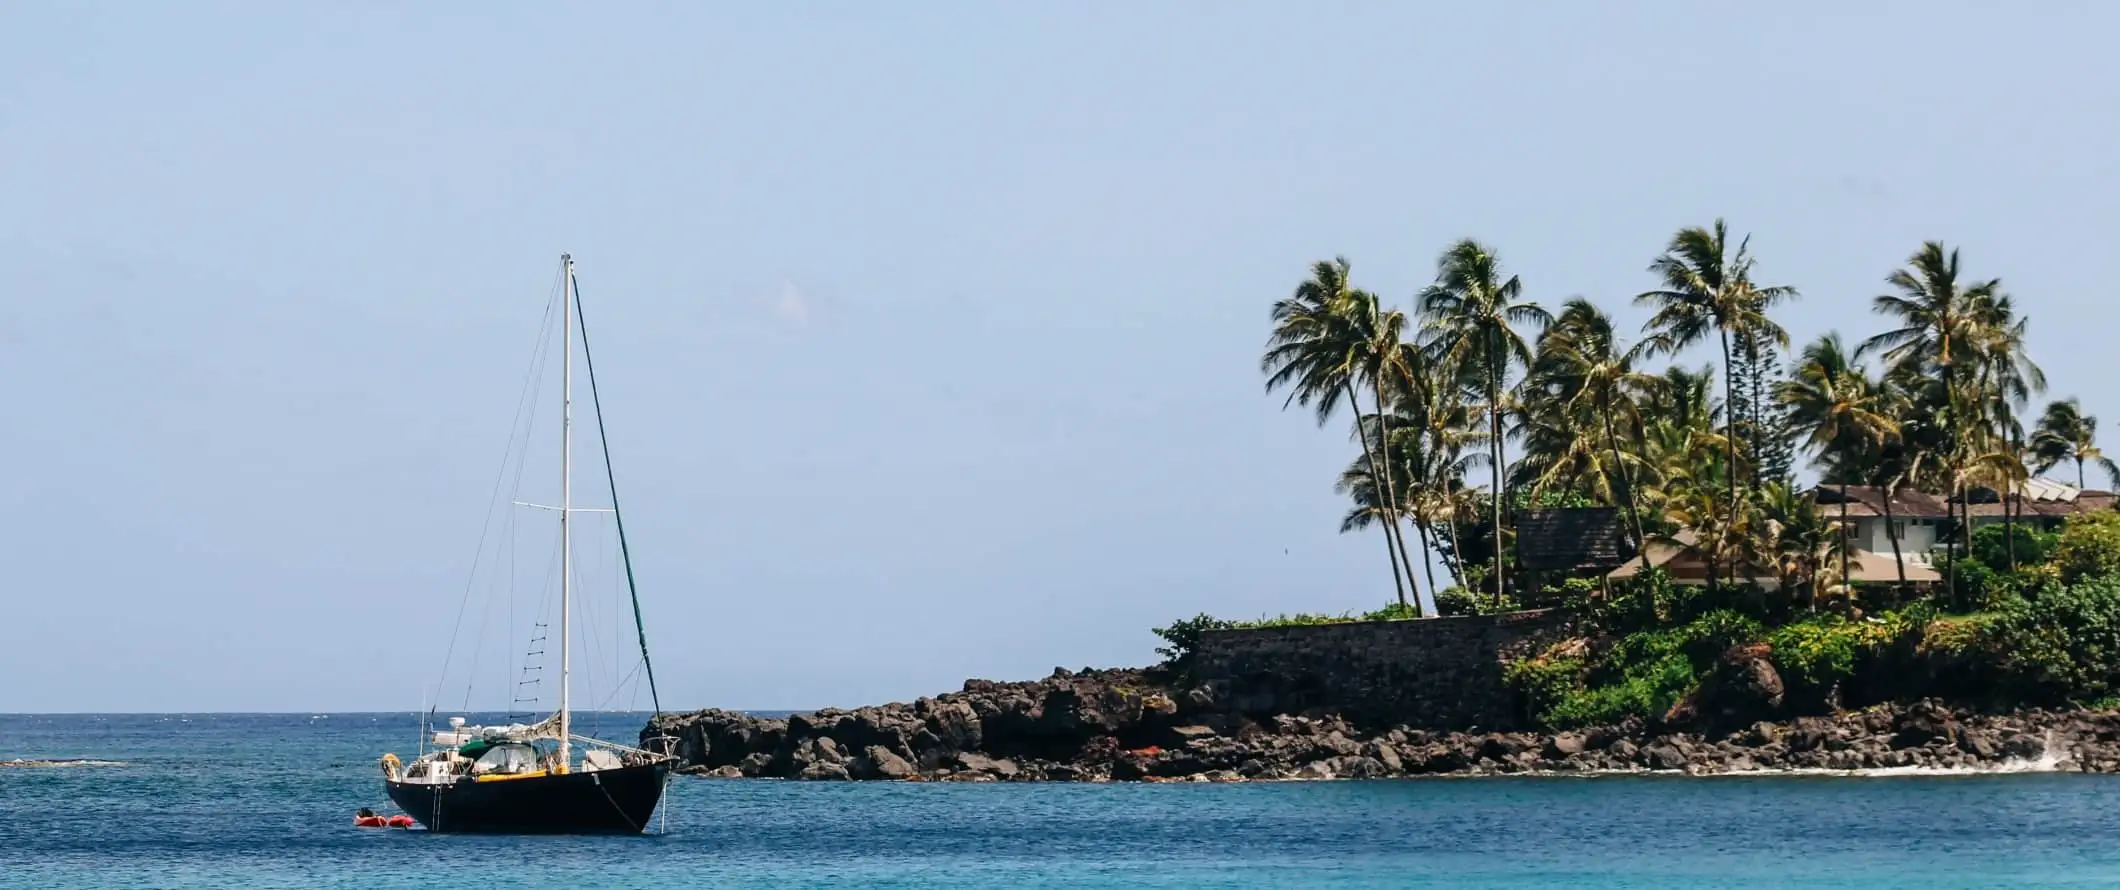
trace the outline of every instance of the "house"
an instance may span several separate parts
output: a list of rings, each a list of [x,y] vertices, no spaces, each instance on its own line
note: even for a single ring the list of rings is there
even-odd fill
[[[1620,581],[1635,577],[1650,568],[1662,569],[1675,585],[1704,586],[1708,583],[1709,567],[1704,553],[1697,548],[1696,539],[1691,531],[1681,531],[1670,539],[1650,541],[1642,555],[1607,574],[1608,581]],[[1849,574],[1856,584],[1897,584],[1901,574],[1889,553],[1880,554],[1857,548],[1847,553]],[[1904,580],[1909,584],[1928,584],[1942,581],[1942,575],[1930,564],[1907,559]],[[1772,573],[1761,574],[1759,568],[1754,568],[1750,577],[1740,577],[1735,581],[1762,588],[1775,588],[1782,580]],[[1728,566],[1717,566],[1717,577],[1727,583]]]
[[[1944,552],[1961,502],[1955,497],[1908,490],[1898,491],[1887,509],[1881,487],[1819,485],[1814,493],[1820,515],[1838,522],[1843,515],[1843,500],[1852,544],[1858,551],[1892,554],[1896,532],[1898,549],[1910,563],[1929,564]],[[2081,489],[2036,477],[2006,503],[1993,489],[1977,488],[1968,493],[1966,509],[1973,529],[2008,521],[2007,514],[2014,511],[2018,521],[2047,531],[2057,527],[2071,515],[2114,509],[2117,498],[2113,492]],[[1889,512],[1892,531],[1886,530]]]
[[[1895,535],[1904,564],[1903,580],[1909,584],[1932,584],[1944,580],[1940,569],[1961,502],[1957,498],[1916,491],[1898,491],[1887,508],[1881,487],[1821,485],[1814,490],[1817,511],[1825,518],[1838,524],[1845,511],[1847,522],[1849,580],[1856,584],[1897,584],[1903,572],[1893,559]],[[2070,516],[2116,508],[2120,498],[2111,492],[2081,489],[2044,479],[2032,479],[2006,503],[1996,491],[1982,488],[1970,491],[1964,503],[1973,529],[2007,521],[2009,513],[2016,513],[2016,521],[2047,531],[2058,527]],[[1676,584],[1706,585],[1709,567],[1690,532],[1682,532],[1670,540],[1651,540],[1644,553],[1605,575],[1611,581],[1630,579],[1651,567],[1663,569]],[[1756,586],[1771,587],[1780,582],[1776,577],[1755,577],[1747,580]],[[1892,530],[1886,529],[1888,511]]]

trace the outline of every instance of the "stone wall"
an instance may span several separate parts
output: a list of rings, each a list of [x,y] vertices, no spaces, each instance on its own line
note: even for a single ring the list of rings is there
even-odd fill
[[[1513,696],[1502,680],[1503,661],[1529,654],[1566,634],[1566,617],[1550,609],[1499,615],[1211,631],[1204,633],[1195,651],[1194,676],[1217,691],[1217,698],[1237,710],[1256,715],[1297,714],[1314,709],[1338,713],[1355,722],[1372,725],[1404,724],[1428,729],[1483,730],[1516,729],[1523,722]]]

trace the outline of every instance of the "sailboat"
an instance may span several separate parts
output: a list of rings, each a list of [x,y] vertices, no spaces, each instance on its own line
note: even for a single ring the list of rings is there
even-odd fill
[[[609,508],[578,508],[573,503],[572,416],[574,338],[581,308],[572,255],[562,255],[561,491],[557,512],[560,533],[559,676],[557,709],[547,718],[528,724],[468,726],[463,717],[451,717],[448,730],[432,732],[433,749],[404,764],[392,753],[380,758],[388,797],[428,831],[453,833],[636,834],[646,830],[665,790],[673,760],[668,755],[575,733],[570,698],[572,600],[574,580],[571,546],[572,515],[578,512],[617,512],[615,482]],[[633,601],[643,663],[652,692],[653,678],[636,594]],[[629,589],[633,575],[621,517],[616,526]],[[594,356],[588,351],[586,326],[581,326],[582,350],[595,394]]]

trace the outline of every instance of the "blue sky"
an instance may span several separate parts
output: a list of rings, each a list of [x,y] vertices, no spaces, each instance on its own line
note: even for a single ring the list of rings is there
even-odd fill
[[[2110,278],[2120,66],[2107,46],[2120,10],[2097,3],[1474,4],[1367,3],[783,4],[52,4],[0,10],[0,381],[7,395],[0,492],[0,710],[411,710],[435,683],[557,254],[572,250],[581,269],[666,705],[777,708],[848,705],[950,690],[965,677],[1024,678],[1066,666],[1146,663],[1152,626],[1186,614],[1366,610],[1392,595],[1375,539],[1335,533],[1342,506],[1329,489],[1351,446],[1260,391],[1266,311],[1318,258],[1347,254],[1361,283],[1404,303],[1454,237],[1488,240],[1542,302],[1589,295],[1634,324],[1645,267],[1674,229],[1722,217],[1753,236],[1762,278],[1804,291],[1781,317],[1794,336],[1877,331],[1867,300],[1923,238],[1961,244],[1970,273],[2002,277],[2032,317],[2032,345],[2057,390],[2114,419]],[[512,629],[481,651],[522,651]]]

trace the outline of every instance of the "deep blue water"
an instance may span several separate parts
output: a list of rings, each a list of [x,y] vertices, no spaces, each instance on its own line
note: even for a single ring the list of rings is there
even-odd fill
[[[385,808],[376,760],[384,750],[408,753],[416,726],[409,715],[0,716],[0,757],[117,760],[129,765],[0,770],[0,887],[544,888],[785,887],[1805,887],[1918,888],[2120,886],[2120,779],[2057,774],[1980,777],[1479,779],[1235,785],[1021,785],[853,784],[679,780],[671,788],[667,834],[641,838],[493,838],[351,828],[355,807]],[[606,735],[625,738],[640,719],[603,717]]]

